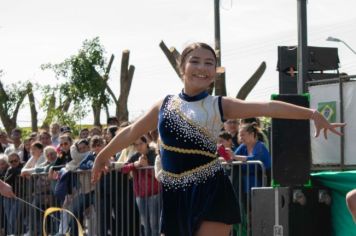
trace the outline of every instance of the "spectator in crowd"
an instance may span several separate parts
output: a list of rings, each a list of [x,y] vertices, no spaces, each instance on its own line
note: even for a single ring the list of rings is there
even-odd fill
[[[83,174],[85,178],[81,182],[81,188],[77,197],[73,201],[73,214],[75,214],[80,222],[83,223],[84,215],[84,211],[92,205],[94,204],[94,196],[95,198],[94,192],[95,186],[91,184],[90,179],[90,174]],[[92,168],[96,155],[104,148],[105,144],[105,140],[100,136],[96,135],[90,138],[90,147],[91,151],[81,162],[78,169],[81,170],[89,170]],[[74,221],[72,221],[72,226],[74,229],[74,235],[77,235],[77,227]],[[101,221],[104,219],[100,219]],[[109,209],[104,209],[107,210]],[[106,235],[108,234],[103,234]]]
[[[24,139],[23,144],[21,146],[21,150],[19,156],[20,154],[21,161],[25,163],[29,160],[31,156],[30,149],[32,142],[33,144],[33,139],[29,138],[25,138],[27,139]]]
[[[0,235],[4,235],[5,234],[6,220],[5,214],[3,206],[3,199],[4,197],[0,195]],[[3,180],[5,176],[7,169],[9,168],[7,156],[3,154],[0,154],[0,180]]]
[[[128,160],[135,152],[134,146],[131,144],[120,152],[119,153],[117,160],[117,164],[119,164],[119,166],[122,164],[127,162]],[[130,125],[130,122],[123,122],[119,127],[119,131],[123,129],[129,125]]]
[[[72,159],[70,151],[70,147],[71,147],[73,142],[72,137],[66,134],[64,134],[59,137],[59,139],[60,143],[58,148],[57,149],[58,155],[57,159],[52,168],[56,169],[54,170],[58,170],[63,167],[64,167],[66,163],[70,162]]]
[[[85,157],[90,154],[90,150],[89,143],[88,139],[81,139],[76,142],[70,147],[70,152],[72,160],[67,163],[58,171],[58,167],[51,168],[49,172],[49,178],[56,181],[54,187],[56,195],[56,204],[61,206],[62,208],[72,210],[73,206],[73,200],[76,196],[77,192],[72,190],[78,188],[77,181],[76,183],[75,179],[79,179],[80,183],[83,183],[83,189],[86,189],[89,182],[88,177],[85,172],[77,174],[72,172],[77,170],[80,164]],[[61,222],[59,228],[58,234],[65,234],[68,230],[68,225],[70,217],[67,213],[63,212],[61,215]]]
[[[14,128],[11,132],[11,137],[12,142],[6,149],[4,153],[7,155],[13,152],[17,152],[20,156],[21,150],[21,144],[22,144],[21,140],[22,136],[22,132],[21,129],[17,128]]]
[[[102,131],[100,127],[96,126],[93,126],[89,131],[89,136],[92,137],[96,135],[100,136],[102,135]]]
[[[65,135],[70,136],[72,135],[72,133],[71,128],[69,126],[63,125],[65,126],[61,126],[60,130],[60,134],[59,136]]]
[[[21,212],[21,203],[17,199],[11,198],[4,198],[4,207],[7,220],[7,231],[8,235],[19,235],[20,231],[21,224],[19,225],[18,217]],[[18,176],[20,175],[23,165],[20,161],[19,155],[15,152],[8,154],[8,161],[10,166],[5,174],[4,181],[10,185],[14,191],[15,195],[20,195],[21,188],[20,183]]]
[[[7,147],[9,147],[10,143],[8,139],[8,136],[6,132],[4,131],[0,131],[0,153],[4,153]]]
[[[106,143],[110,142],[113,137],[115,136],[118,129],[118,127],[116,126],[109,126],[107,129],[107,131],[105,135],[104,136]],[[117,155],[113,156],[111,161],[116,161],[116,156]]]
[[[115,155],[117,161],[112,163],[113,170],[119,171],[118,174],[119,181],[121,177],[121,186],[117,194],[122,203],[127,203],[116,207],[120,211],[116,212],[116,219],[119,219],[121,221],[118,227],[123,226],[120,229],[122,235],[127,235],[131,233],[131,235],[139,235],[140,229],[140,223],[139,212],[135,201],[133,188],[133,182],[131,174],[125,174],[121,172],[122,167],[136,151],[133,144],[132,144],[120,152]],[[123,122],[119,127],[118,131],[128,126],[131,122]],[[123,217],[131,214],[135,217]],[[105,232],[105,227],[104,230],[101,228],[101,232]],[[100,204],[105,204],[104,202]],[[115,186],[112,188],[116,188]]]
[[[117,126],[118,128],[119,124],[119,121],[117,117],[116,116],[112,116],[108,118],[107,120],[107,124],[108,128],[110,126]]]
[[[52,142],[51,136],[49,132],[45,131],[41,131],[39,134],[39,140],[42,144],[44,148],[48,146],[52,146],[53,145]]]
[[[258,133],[261,132],[256,122],[252,123],[247,123],[241,126],[239,132],[239,137],[242,143],[239,147],[235,152],[234,160],[242,161],[253,160],[257,160],[261,161],[264,165],[266,172],[270,172],[271,164],[271,158],[267,148],[264,143],[258,140]],[[255,173],[255,169],[252,165],[249,169],[249,176],[245,176],[247,167],[243,168],[245,171],[243,175],[244,179],[245,187],[244,185],[245,192],[249,192],[250,188],[257,187],[261,186],[261,178],[256,179],[255,177],[257,173]]]
[[[7,156],[3,154],[0,154],[0,179],[3,180],[6,172],[9,167],[8,160]]]
[[[37,141],[32,144],[30,149],[31,155],[31,157],[22,169],[21,172],[21,176],[28,177],[33,173],[35,172],[36,168],[40,166],[40,164],[45,162],[45,158],[43,154],[43,150],[44,148],[42,144],[38,141]]]
[[[87,139],[89,136],[89,129],[88,128],[84,128],[80,130],[79,134],[79,138],[82,139]]]
[[[127,163],[123,166],[121,172],[126,173],[132,171],[134,176],[134,191],[140,215],[141,223],[144,227],[144,235],[147,236],[155,235],[159,235],[159,185],[155,177],[153,168],[144,169],[147,167],[153,167],[155,162],[156,154],[156,150],[150,147],[148,141],[145,136],[143,136],[134,142],[134,146],[137,153],[130,157]]]
[[[59,144],[60,127],[61,126],[57,123],[51,123],[50,128],[51,141],[53,146],[57,147]]]
[[[241,119],[240,122],[241,125],[244,124],[256,123],[258,128],[260,129],[260,132],[258,134],[258,141],[260,141],[264,143],[267,148],[268,148],[268,139],[266,135],[264,134],[262,129],[261,128],[261,124],[260,119],[256,117],[251,117],[253,118],[249,118]]]
[[[237,149],[233,147],[232,137],[230,133],[226,131],[222,131],[219,133],[218,140],[218,144],[222,145],[226,148],[225,149],[229,150],[234,151]]]
[[[45,158],[45,162],[41,163],[38,167],[35,168],[35,173],[38,174],[34,176],[34,181],[35,185],[32,204],[36,206],[41,209],[46,209],[51,206],[55,205],[54,202],[54,197],[53,192],[51,186],[51,179],[48,178],[48,173],[51,167],[55,162],[57,158],[57,153],[55,147],[49,145],[44,148],[43,153]],[[51,226],[50,229],[51,233],[56,232],[58,227],[58,222],[52,222],[49,218],[46,226]],[[35,218],[37,222],[41,222],[43,217],[42,213],[38,211],[32,211],[31,215]],[[39,234],[42,229],[40,224],[35,224],[35,234]]]
[[[237,119],[229,119],[224,122],[224,130],[228,132],[232,136],[233,148],[234,149],[236,149],[239,145],[238,137],[239,123]]]

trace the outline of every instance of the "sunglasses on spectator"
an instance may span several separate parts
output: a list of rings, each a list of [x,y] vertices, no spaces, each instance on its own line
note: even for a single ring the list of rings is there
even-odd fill
[[[62,142],[64,143],[60,143],[60,146],[68,146],[70,144],[67,142]]]
[[[18,163],[20,161],[16,159],[12,160],[11,160],[8,162],[12,164],[13,163]]]

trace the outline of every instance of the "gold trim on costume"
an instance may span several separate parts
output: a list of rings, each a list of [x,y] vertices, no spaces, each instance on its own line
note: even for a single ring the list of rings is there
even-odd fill
[[[197,149],[186,149],[175,147],[169,146],[163,143],[161,143],[161,147],[166,150],[175,152],[179,153],[188,154],[198,154],[206,156],[213,158],[217,158],[217,155],[210,152]]]
[[[218,160],[214,161],[212,161],[204,165],[202,165],[196,168],[183,172],[179,174],[177,174],[170,172],[162,170],[162,173],[171,177],[176,178],[181,178],[185,176],[191,175],[195,173],[199,172],[212,166],[216,165],[216,163]]]

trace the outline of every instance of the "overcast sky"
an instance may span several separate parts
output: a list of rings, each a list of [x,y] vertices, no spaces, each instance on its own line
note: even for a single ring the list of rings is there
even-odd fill
[[[177,94],[181,89],[182,85],[158,45],[163,39],[168,47],[174,46],[180,51],[190,42],[201,41],[214,45],[214,0],[126,0],[18,0],[10,1],[0,0],[0,68],[5,72],[1,79],[7,85],[19,80],[31,80],[43,84],[59,83],[51,72],[41,72],[40,65],[46,63],[59,63],[77,52],[84,40],[99,36],[106,50],[108,59],[112,53],[116,56],[110,77],[110,83],[115,91],[119,92],[119,76],[122,50],[130,49],[130,63],[136,67],[128,105],[131,118],[136,117],[167,94]],[[297,44],[297,0],[222,0],[220,9],[221,23],[222,64],[226,69],[228,95],[235,96],[241,86],[252,74],[263,60],[267,62],[267,70],[247,100],[268,100],[270,95],[278,92],[277,46],[291,46]],[[308,5],[308,42],[309,46],[339,47],[340,71],[356,75],[356,55],[342,43],[328,42],[324,40],[329,36],[340,38],[356,50],[356,1],[348,0],[309,0]],[[30,125],[29,107],[24,107],[19,120],[21,124]],[[92,123],[91,114],[81,123]],[[37,100],[40,101],[40,94],[36,93]],[[106,118],[103,112],[102,120],[103,124]],[[39,120],[43,119],[43,114],[39,114]]]

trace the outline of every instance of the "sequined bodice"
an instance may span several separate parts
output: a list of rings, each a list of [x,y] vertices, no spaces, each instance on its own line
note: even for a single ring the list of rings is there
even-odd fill
[[[204,94],[200,98],[189,101],[185,100],[183,96],[167,96],[162,105],[159,117],[159,129],[161,140],[161,153],[163,173],[161,181],[165,184],[176,187],[186,186],[200,181],[213,175],[216,171],[221,169],[216,153],[216,146],[218,134],[221,130],[223,124],[220,98]]]

